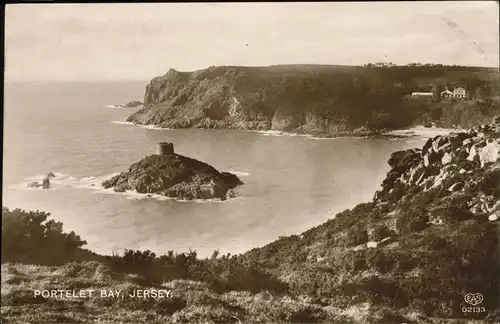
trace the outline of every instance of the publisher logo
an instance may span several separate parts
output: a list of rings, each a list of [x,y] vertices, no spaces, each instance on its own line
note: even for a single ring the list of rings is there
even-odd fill
[[[464,298],[465,302],[471,305],[476,306],[482,303],[484,299],[482,294],[480,293],[467,293]]]

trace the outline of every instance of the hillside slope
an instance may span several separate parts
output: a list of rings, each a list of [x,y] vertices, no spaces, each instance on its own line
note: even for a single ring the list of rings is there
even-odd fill
[[[308,65],[285,65],[265,67],[245,67],[219,66],[193,72],[181,72],[171,69],[165,75],[154,78],[146,88],[144,99],[145,106],[128,117],[127,121],[142,124],[150,124],[168,128],[224,128],[254,130],[275,130],[328,136],[351,135],[370,135],[385,129],[404,128],[426,113],[425,107],[417,109],[415,105],[403,100],[404,95],[417,90],[429,91],[437,83],[465,83],[472,90],[491,83],[498,79],[497,73],[484,68],[429,66],[367,67]],[[478,112],[474,113],[489,116],[488,112]]]
[[[360,204],[339,214],[332,220],[298,235],[282,238],[262,248],[251,250],[241,257],[244,261],[258,264],[286,282],[293,293],[306,294],[315,298],[317,303],[346,307],[368,303],[373,311],[387,309],[406,318],[415,316],[447,318],[483,318],[499,312],[499,277],[500,265],[499,242],[500,196],[500,116],[492,124],[474,128],[468,132],[435,137],[427,142],[422,149],[394,152],[389,161],[391,169],[371,202]],[[487,311],[480,313],[464,313],[461,307],[470,306],[464,302],[464,295],[476,292],[483,294],[484,300],[481,305]]]

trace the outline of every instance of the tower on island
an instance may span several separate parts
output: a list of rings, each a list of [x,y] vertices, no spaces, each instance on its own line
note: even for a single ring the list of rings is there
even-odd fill
[[[156,154],[159,155],[165,155],[174,154],[174,148],[173,143],[167,142],[161,142],[156,144]]]

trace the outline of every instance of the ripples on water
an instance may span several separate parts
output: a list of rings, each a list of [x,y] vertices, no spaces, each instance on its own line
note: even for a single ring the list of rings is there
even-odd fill
[[[389,169],[387,160],[391,152],[421,145],[422,140],[351,139],[316,140],[307,136],[282,136],[274,131],[270,137],[264,133],[226,130],[203,130],[195,129],[163,130],[156,127],[138,127],[122,122],[135,108],[108,109],[107,105],[141,99],[146,82],[123,83],[38,83],[7,85],[5,102],[4,173],[3,195],[4,205],[10,208],[38,209],[51,212],[54,217],[63,222],[66,230],[74,230],[89,242],[88,248],[100,253],[109,253],[127,248],[134,249],[149,249],[162,254],[169,250],[186,251],[190,248],[198,251],[200,255],[208,255],[217,248],[223,253],[238,253],[267,243],[283,235],[297,234],[330,218],[337,212],[363,201],[370,200]],[[236,173],[246,183],[239,189],[239,197],[225,202],[184,202],[130,193],[118,194],[100,187],[101,181],[127,169],[129,165],[154,152],[156,143],[165,140],[175,142],[175,152],[209,163],[219,170]],[[49,172],[57,173],[51,190],[27,189],[25,183]]]

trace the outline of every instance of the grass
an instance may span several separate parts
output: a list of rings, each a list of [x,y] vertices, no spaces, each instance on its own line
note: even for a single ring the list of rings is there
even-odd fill
[[[59,266],[38,266],[6,263],[2,265],[2,317],[5,322],[46,323],[75,323],[97,321],[108,323],[159,323],[168,322],[181,323],[185,322],[224,323],[247,321],[259,323],[278,322],[316,322],[325,320],[333,315],[326,308],[314,304],[306,300],[263,292],[255,294],[243,291],[233,291],[221,294],[212,290],[208,284],[196,281],[182,280],[174,280],[163,283],[159,286],[137,284],[132,276],[113,272],[110,268],[99,262],[92,261],[79,263],[74,262]],[[173,297],[164,299],[116,298],[102,298],[95,292],[92,297],[79,299],[34,297],[34,289],[92,289],[121,290],[126,293],[136,289],[149,289],[152,288],[173,290]]]

